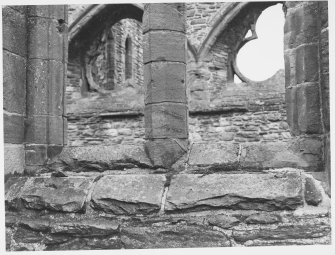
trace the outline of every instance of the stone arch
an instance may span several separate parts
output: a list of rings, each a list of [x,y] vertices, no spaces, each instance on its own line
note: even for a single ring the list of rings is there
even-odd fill
[[[213,19],[211,22],[213,24],[212,28],[205,38],[198,51],[197,56],[198,61],[205,59],[210,50],[217,40],[219,36],[236,17],[242,11],[253,6],[258,5],[263,6],[263,10],[272,5],[279,3],[284,3],[281,1],[275,2],[241,2],[227,3],[223,7]],[[259,14],[255,19],[257,20]]]

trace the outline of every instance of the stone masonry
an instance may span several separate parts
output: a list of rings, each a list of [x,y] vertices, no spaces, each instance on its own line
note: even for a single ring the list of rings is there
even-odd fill
[[[285,70],[279,70],[273,77],[261,82],[246,80],[236,85],[231,78],[239,72],[234,66],[234,57],[246,41],[245,35],[265,9],[277,2],[119,4],[101,4],[77,6],[68,6],[3,6],[4,104],[6,251],[123,249],[300,245],[331,244],[329,84],[328,29],[328,2],[281,2],[285,16]],[[135,62],[130,80],[128,67]],[[107,61],[118,58],[120,51],[123,61]],[[90,54],[90,63],[84,60]]]

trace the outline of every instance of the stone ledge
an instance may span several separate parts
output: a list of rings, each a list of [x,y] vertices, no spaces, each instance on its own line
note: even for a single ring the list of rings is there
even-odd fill
[[[245,170],[260,170],[290,167],[308,170],[311,171],[320,171],[322,166],[322,161],[321,157],[322,149],[322,144],[320,139],[316,138],[303,138],[285,142],[252,143],[242,144],[240,163],[240,169]]]
[[[6,207],[14,209],[18,209],[22,206],[28,209],[57,211],[64,212],[80,212],[85,210],[85,202],[89,189],[93,182],[93,178],[42,178],[39,177],[35,178],[17,178],[16,182],[11,185],[6,192],[5,199]]]
[[[132,168],[152,168],[151,163],[146,154],[142,146],[127,146],[123,145],[121,146],[94,146],[72,147],[65,147],[61,153],[56,159],[49,163],[48,168],[52,170],[62,170],[79,172],[96,171],[101,172],[107,170],[122,170]]]
[[[126,175],[120,176],[114,175],[116,176],[105,176],[100,179],[95,186],[93,191],[91,200],[93,208],[97,210],[101,210],[108,213],[112,213],[118,215],[123,214],[127,215],[140,214],[148,214],[158,212],[161,206],[161,202],[164,189],[164,185],[166,180],[165,175]]]
[[[287,171],[275,173],[261,174],[213,174],[209,175],[189,174],[181,174],[173,177],[167,195],[165,209],[167,212],[190,211],[197,211],[207,209],[217,209],[221,208],[269,211],[280,210],[293,210],[303,204],[302,183],[302,178],[299,171]]]

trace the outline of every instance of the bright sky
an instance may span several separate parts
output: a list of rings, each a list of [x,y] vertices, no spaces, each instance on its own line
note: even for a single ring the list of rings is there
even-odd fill
[[[256,24],[256,31],[259,38],[249,42],[243,47],[242,47],[237,56],[237,65],[242,73],[251,80],[257,81],[261,81],[271,77],[273,75],[280,69],[284,69],[284,48],[283,44],[284,28],[284,13],[282,9],[282,4],[277,4],[266,9],[260,16]]]

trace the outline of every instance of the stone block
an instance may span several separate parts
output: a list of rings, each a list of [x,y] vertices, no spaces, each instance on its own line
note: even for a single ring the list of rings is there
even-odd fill
[[[329,71],[329,33],[328,29],[324,29],[326,30],[321,31],[320,52],[321,50],[320,60],[321,68],[321,72],[326,73],[330,72]]]
[[[151,30],[165,30],[174,31],[185,32],[185,19],[183,15],[177,9],[172,6],[161,3],[152,3],[147,6],[143,16],[143,34]]]
[[[55,117],[51,117],[51,115],[48,119],[48,143],[55,145],[63,145],[64,141],[64,128],[63,117],[61,116]]]
[[[37,59],[32,59],[28,61],[27,74],[27,115],[40,114],[48,114],[48,102],[49,84],[50,74],[49,65],[49,61],[45,60]]]
[[[187,174],[180,174],[173,177],[166,198],[165,210],[169,212],[174,211],[196,211],[216,208],[254,210],[268,211],[281,210],[293,210],[303,204],[302,189],[302,180],[299,172],[293,171],[283,171],[279,173],[257,174],[213,174],[209,175]]]
[[[17,185],[12,185],[6,194],[5,198],[5,202],[15,208],[19,208],[19,200],[26,209],[45,210],[65,212],[81,212],[85,210],[85,201],[89,190],[93,182],[93,180],[89,178],[62,178],[64,177],[50,178],[37,177],[35,178],[30,178],[22,184],[21,182],[18,188]],[[16,181],[19,182],[20,178]]]
[[[145,107],[145,136],[150,139],[155,138],[188,138],[188,130],[187,121],[188,113],[187,106],[183,104],[171,103],[161,103],[163,104],[147,105]]]
[[[150,158],[152,165],[156,168],[158,167],[169,168],[175,163],[184,155],[187,153],[188,147],[188,139],[156,139],[154,140],[147,140],[145,144],[145,149],[149,158]]]
[[[55,157],[56,157],[62,152],[63,148],[63,146],[57,145],[48,145],[47,152],[47,156],[48,160],[52,160],[51,161],[55,159]]]
[[[321,84],[322,102],[322,108],[323,114],[322,116],[325,130],[328,131],[330,131],[330,111],[329,92],[329,74],[327,73],[321,75]]]
[[[189,225],[181,224],[169,225],[163,224],[165,225],[157,227],[155,226],[146,227],[128,226],[121,227],[121,240],[124,248],[129,249],[139,249],[162,248],[173,248],[218,247],[227,247],[231,246],[228,238],[224,233],[214,230],[210,227],[206,227],[197,225]]]
[[[67,45],[67,31],[68,29],[66,24],[61,21],[57,20],[51,20],[49,26],[48,36],[49,38],[49,59],[51,59],[65,63],[63,62],[67,61],[65,60],[66,53],[64,53],[64,50],[68,50],[64,47]]]
[[[144,84],[146,91],[145,103],[177,102],[182,103],[187,103],[185,83],[186,65],[181,63],[173,63],[155,62],[145,64],[144,69],[145,76],[144,77]]]
[[[280,220],[280,216],[275,214],[263,213],[257,213],[249,216],[245,219],[245,222],[248,224],[273,224],[278,223],[282,220]]]
[[[23,57],[27,57],[27,37],[26,22],[25,15],[18,12],[7,6],[2,7],[2,17],[3,23],[2,27],[3,29],[2,33],[3,43],[3,49],[7,50],[11,52],[19,55]]]
[[[291,87],[286,89],[285,97],[286,105],[287,118],[287,122],[290,128],[290,131],[295,135],[299,134],[298,121],[297,102],[297,97],[296,92],[297,94],[297,88],[295,87]]]
[[[306,176],[305,178],[305,182],[304,195],[306,203],[310,205],[316,206],[322,202],[322,194],[320,189],[317,185],[314,179],[315,178],[309,177],[311,176]]]
[[[25,159],[26,165],[43,165],[46,163],[47,159],[47,145],[27,145],[25,148]]]
[[[151,214],[149,213],[158,212],[161,206],[161,201],[164,190],[164,185],[166,180],[164,175],[116,175],[112,176],[104,176],[97,182],[93,190],[91,200],[94,209],[118,215]]]
[[[309,244],[313,244],[316,237],[321,237],[329,235],[330,231],[330,226],[325,224],[315,223],[314,224],[308,223],[310,224],[281,225],[274,228],[260,228],[256,229],[236,230],[233,231],[232,236],[236,242],[241,243],[249,242],[260,240],[266,241],[274,240],[278,241],[282,240],[285,241],[281,244],[287,245],[288,240],[300,240],[302,239],[307,240],[312,238],[313,242]]]
[[[31,6],[27,6],[27,10],[29,18],[30,17],[39,17],[55,19],[61,19],[65,20],[66,16],[66,6],[62,5],[29,5]]]
[[[288,142],[275,142],[242,144],[242,147],[240,159],[240,169],[255,170],[270,169],[290,167],[312,171],[320,171],[322,168],[322,152],[321,141],[318,139],[299,139]]]
[[[296,102],[297,106],[298,123],[299,131],[303,133],[312,134],[317,134],[322,133],[321,110],[319,88],[319,83],[313,83],[311,84],[302,84],[297,87],[297,98]]]
[[[239,151],[239,145],[231,143],[214,143],[210,144],[194,143],[191,148],[189,156],[188,165],[188,169],[192,171],[210,170],[221,171],[230,171],[238,169],[239,161],[238,157]]]
[[[52,21],[51,20],[47,18],[35,17],[29,17],[28,19],[28,23],[27,28],[29,32],[28,37],[28,58],[32,58],[49,59],[49,32]]]
[[[49,86],[48,91],[49,109],[48,113],[56,116],[60,116],[63,115],[64,96],[63,94],[64,90],[63,86],[65,86],[64,79],[64,65],[62,62],[56,61],[49,61]]]
[[[48,120],[48,116],[33,116],[35,117],[30,117],[26,119],[25,120],[25,141],[26,143],[39,144],[45,144],[47,143],[48,129],[48,125],[49,121]]]
[[[15,173],[19,174],[23,173],[24,169],[24,163],[25,165],[24,158],[24,146],[22,145],[4,144],[4,174],[7,175],[15,174]]]
[[[19,115],[9,115],[5,113],[3,114],[4,120],[3,118],[4,132],[4,142],[7,143],[20,144],[24,142],[24,117]]]
[[[169,31],[150,31],[143,35],[143,58],[144,64],[151,62],[161,61],[165,61],[178,62],[186,63],[186,38],[185,34],[179,32]]]
[[[312,44],[310,45],[305,45],[301,46],[296,49],[296,62],[295,67],[296,79],[296,83],[299,84],[307,82],[313,82],[318,81],[319,75],[319,48],[317,44]]]
[[[3,52],[3,87],[3,109],[9,112],[13,112],[23,114],[25,114],[26,108],[26,59],[17,55],[15,55],[5,50]]]
[[[83,171],[93,171],[116,170],[122,170],[132,168],[150,168],[152,167],[143,147],[141,146],[119,145],[115,145],[111,146],[95,146],[73,147],[64,147],[61,153],[53,161],[54,164],[60,164],[65,169],[78,172]]]

